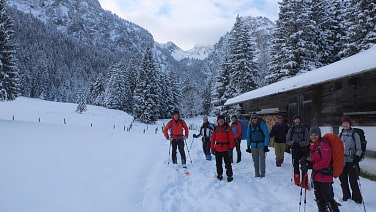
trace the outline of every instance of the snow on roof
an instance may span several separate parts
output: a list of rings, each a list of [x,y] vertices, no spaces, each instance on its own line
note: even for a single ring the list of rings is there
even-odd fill
[[[248,92],[227,100],[224,105],[229,105],[236,104],[261,97],[285,92],[300,88],[341,78],[369,71],[376,68],[376,45],[371,48],[367,50],[354,55],[323,67],[280,81]]]

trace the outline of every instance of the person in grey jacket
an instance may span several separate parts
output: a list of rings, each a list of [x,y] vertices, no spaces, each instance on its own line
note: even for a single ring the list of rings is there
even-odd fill
[[[358,133],[353,133],[353,129],[351,127],[352,122],[351,117],[345,115],[342,119],[342,125],[343,129],[339,136],[344,143],[345,165],[342,173],[339,177],[343,194],[343,201],[347,201],[350,198],[357,203],[362,203],[362,198],[359,187],[357,181],[359,174],[360,169],[359,168],[359,162],[361,158],[361,153],[362,153],[360,137]],[[350,192],[349,183],[352,191],[352,196]]]
[[[294,183],[298,186],[302,185],[301,184],[301,178],[303,175],[301,176],[299,166],[299,160],[303,158],[307,158],[309,154],[309,147],[310,141],[308,128],[304,126],[301,122],[301,117],[296,115],[293,119],[293,125],[289,130],[286,136],[286,143],[291,146],[292,158],[294,173]]]

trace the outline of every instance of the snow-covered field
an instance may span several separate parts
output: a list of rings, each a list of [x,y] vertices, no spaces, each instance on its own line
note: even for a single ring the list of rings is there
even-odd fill
[[[300,189],[291,184],[292,171],[290,155],[286,154],[285,164],[280,168],[275,167],[273,148],[268,154],[266,177],[262,179],[254,178],[253,163],[250,155],[243,151],[243,161],[233,164],[234,182],[220,181],[216,180],[215,161],[205,161],[201,148],[201,139],[192,139],[192,134],[198,131],[192,130],[186,144],[189,148],[188,170],[190,174],[186,175],[182,169],[176,170],[169,162],[169,142],[164,139],[160,128],[167,120],[161,120],[155,126],[134,122],[131,131],[124,130],[132,123],[132,117],[122,112],[89,105],[87,113],[79,114],[75,112],[76,104],[50,102],[20,97],[14,102],[0,102],[0,212],[103,212],[148,211],[251,211],[259,212],[282,211],[299,211]],[[361,185],[367,211],[376,211],[376,198],[374,194],[376,182],[361,178]],[[334,185],[335,199],[343,205],[339,209],[344,212],[364,211],[363,206],[350,201],[342,203],[339,182],[336,178]],[[304,191],[301,200],[301,211],[317,211],[313,191],[309,190],[306,195],[306,204],[304,204]],[[186,119],[188,124],[197,127],[201,124],[201,118]],[[244,140],[241,147],[244,151],[246,145]]]

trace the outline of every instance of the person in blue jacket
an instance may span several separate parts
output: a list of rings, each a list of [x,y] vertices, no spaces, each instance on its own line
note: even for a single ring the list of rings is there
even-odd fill
[[[261,117],[259,117],[256,113],[252,113],[250,119],[250,123],[248,128],[247,149],[246,151],[252,154],[252,158],[254,163],[255,177],[265,177],[265,168],[266,170],[265,162],[266,154],[269,150],[268,147],[270,138],[269,131],[267,126]]]

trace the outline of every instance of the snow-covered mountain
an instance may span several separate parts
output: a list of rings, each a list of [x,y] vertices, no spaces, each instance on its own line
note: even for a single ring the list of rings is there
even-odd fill
[[[152,46],[154,41],[152,35],[145,29],[135,24],[120,18],[114,14],[101,8],[100,3],[96,0],[52,0],[48,1],[44,0],[13,0],[8,2],[9,6],[14,7],[19,10],[32,15],[45,23],[56,27],[59,31],[69,35],[77,39],[86,44],[108,49],[112,50],[116,49],[122,52],[137,51],[143,50],[148,46]]]

